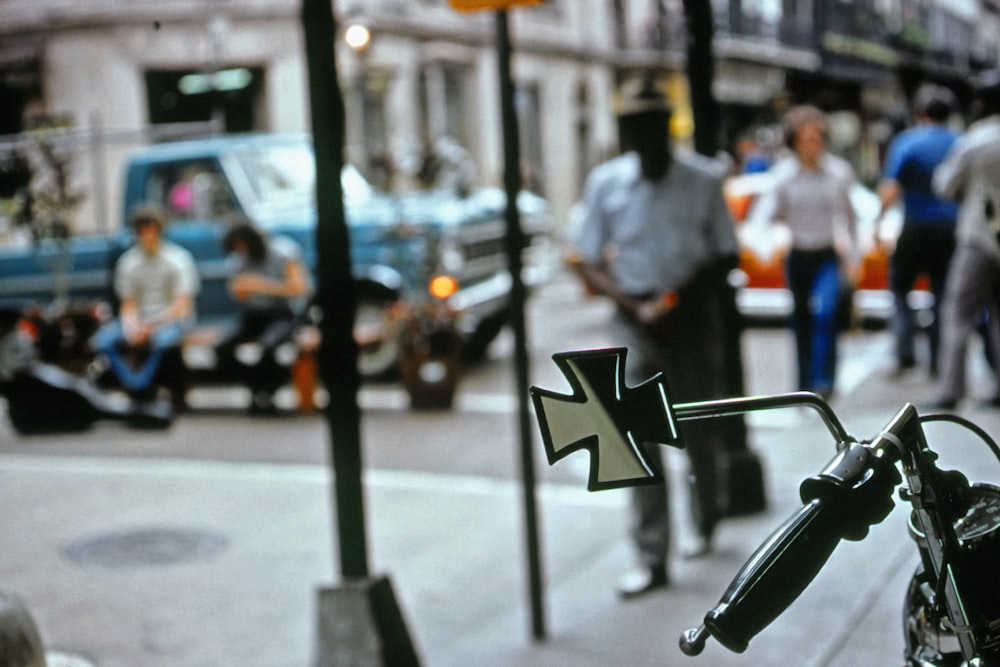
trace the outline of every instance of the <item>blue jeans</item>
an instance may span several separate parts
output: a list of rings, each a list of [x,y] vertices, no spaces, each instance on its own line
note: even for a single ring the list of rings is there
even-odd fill
[[[794,304],[792,322],[796,342],[798,370],[798,388],[826,395],[833,391],[835,377],[837,354],[837,313],[842,291],[839,259],[833,249],[810,250],[806,251],[794,249],[788,255],[786,267],[788,285],[792,293]]]
[[[165,351],[179,345],[187,329],[185,324],[178,322],[168,323],[154,331],[148,342],[148,353],[142,365],[134,369],[125,358],[124,352],[129,348],[120,321],[114,320],[98,330],[93,339],[95,349],[106,356],[114,373],[126,391],[133,393],[140,393],[152,388]]]

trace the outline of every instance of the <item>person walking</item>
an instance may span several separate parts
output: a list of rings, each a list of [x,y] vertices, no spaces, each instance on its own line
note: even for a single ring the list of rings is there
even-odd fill
[[[223,246],[236,260],[235,274],[229,283],[230,292],[242,308],[239,326],[216,347],[216,356],[221,372],[233,374],[244,382],[251,394],[250,412],[255,413],[270,413],[275,411],[273,400],[275,392],[287,379],[291,358],[283,364],[278,352],[280,346],[290,341],[312,288],[310,275],[303,262],[299,246],[289,238],[281,236],[268,237],[249,221],[243,220],[231,226],[223,240]]]
[[[987,339],[995,354],[1000,348],[1000,329],[996,315],[1000,297],[1000,70],[990,70],[979,74],[974,84],[981,115],[957,140],[943,161],[934,172],[932,184],[938,195],[959,202],[955,252],[950,265],[942,307],[942,327],[939,357],[939,379],[933,404],[936,408],[953,409],[964,398],[966,390],[966,355],[968,338],[981,322],[984,309],[990,313]],[[992,404],[1000,407],[1000,364],[994,364],[995,387]]]
[[[937,196],[932,189],[932,174],[956,141],[957,133],[948,127],[947,123],[954,109],[955,98],[951,90],[932,84],[925,84],[916,91],[913,102],[915,125],[897,135],[890,144],[885,162],[883,180],[879,187],[881,206],[874,230],[875,244],[881,244],[880,224],[889,208],[902,198],[904,218],[903,225],[892,252],[890,263],[890,286],[894,299],[893,332],[896,339],[897,372],[903,372],[916,366],[915,343],[915,317],[907,298],[920,274],[927,275],[934,299],[933,318],[928,329],[929,366],[932,377],[937,374],[941,309],[949,263],[955,246],[956,203]]]
[[[95,349],[106,358],[112,371],[126,391],[140,404],[155,398],[157,375],[167,351],[178,346],[195,318],[194,299],[200,289],[200,282],[193,256],[186,250],[162,237],[165,216],[160,210],[150,206],[137,207],[129,218],[136,235],[136,243],[122,254],[116,263],[114,273],[114,290],[120,302],[119,317],[98,330],[93,339]]]
[[[838,314],[848,293],[843,287],[852,279],[858,263],[856,214],[850,199],[850,190],[855,181],[853,170],[848,162],[826,151],[827,119],[822,110],[810,105],[802,105],[791,108],[783,119],[786,141],[793,154],[779,160],[771,170],[775,180],[773,190],[766,194],[752,216],[752,222],[767,224],[780,220],[787,225],[791,233],[791,247],[786,260],[786,279],[793,298],[792,324],[797,352],[797,388],[830,398],[834,392],[838,347]]]
[[[655,82],[645,78],[623,86],[617,111],[622,154],[594,168],[586,179],[582,217],[571,263],[590,292],[609,296],[617,306],[609,326],[612,339],[629,350],[626,381],[634,385],[662,371],[674,402],[710,399],[718,383],[710,370],[716,367],[721,348],[721,309],[710,304],[719,296],[714,280],[721,263],[735,264],[738,253],[733,224],[722,191],[723,166],[709,158],[673,150],[668,130],[672,108]],[[633,488],[631,497],[632,535],[641,565],[625,574],[618,593],[628,599],[668,585],[668,558],[671,536],[669,487],[655,485]],[[684,424],[683,434],[694,482],[693,510],[698,539],[690,555],[708,554],[719,514],[717,480],[718,426],[707,422]],[[651,460],[662,468],[662,447],[645,445]]]

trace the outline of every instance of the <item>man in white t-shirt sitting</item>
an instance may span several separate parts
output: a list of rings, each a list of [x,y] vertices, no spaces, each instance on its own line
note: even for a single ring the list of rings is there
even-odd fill
[[[155,397],[155,381],[166,351],[177,346],[194,320],[194,299],[201,285],[192,255],[187,250],[162,238],[165,219],[160,211],[152,207],[139,207],[133,213],[130,221],[136,235],[137,243],[122,254],[115,267],[114,288],[120,303],[119,318],[101,328],[95,336],[94,343],[98,352],[105,355],[113,372],[125,390],[134,398],[141,402]]]

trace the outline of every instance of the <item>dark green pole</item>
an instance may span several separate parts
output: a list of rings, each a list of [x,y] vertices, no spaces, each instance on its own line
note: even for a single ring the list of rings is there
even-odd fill
[[[691,98],[692,113],[695,119],[694,136],[695,151],[704,155],[714,156],[718,148],[718,106],[713,95],[712,88],[714,78],[713,31],[713,8],[710,0],[682,0],[688,27],[687,71]]]
[[[687,72],[694,124],[694,145],[697,152],[710,157],[715,156],[719,148],[719,106],[713,94],[715,63],[713,51],[714,20],[712,3],[708,0],[682,0],[688,27]],[[721,366],[718,370],[717,394],[722,397],[741,396],[745,393],[741,341],[744,324],[736,302],[736,293],[727,280],[729,266],[722,266],[723,271],[716,277],[718,285],[717,302],[720,308],[719,315],[722,319]],[[731,455],[748,450],[748,433],[745,418],[741,416],[722,420],[716,425],[722,434],[725,454]],[[729,3],[728,8],[734,21],[740,20],[739,3]],[[734,498],[730,498],[726,511],[731,511]]]
[[[368,577],[367,544],[362,479],[362,463],[360,433],[360,411],[357,397],[360,381],[357,365],[358,352],[353,333],[356,297],[351,267],[350,247],[340,176],[343,165],[344,127],[344,104],[338,84],[335,57],[335,23],[331,0],[303,0],[302,16],[307,57],[316,170],[317,223],[316,230],[317,264],[316,270],[317,284],[316,302],[322,312],[321,328],[322,339],[318,360],[320,376],[330,396],[325,411],[330,430],[341,573],[344,579]]]
[[[517,197],[521,188],[518,126],[514,103],[514,88],[511,73],[511,50],[507,10],[496,11],[496,24],[505,162],[506,222],[507,227],[506,244],[510,272],[512,278],[510,320],[515,336],[514,360],[516,383],[516,394],[519,398],[518,415],[528,571],[531,608],[532,635],[536,639],[543,639],[546,634],[542,594],[542,577],[535,491],[535,474],[528,399],[529,369],[525,312],[526,290],[522,278],[522,250],[524,243],[517,204]]]

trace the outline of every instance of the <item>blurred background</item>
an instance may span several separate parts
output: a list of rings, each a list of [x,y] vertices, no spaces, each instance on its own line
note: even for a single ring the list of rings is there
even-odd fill
[[[218,132],[305,131],[309,126],[304,53],[298,3],[291,0],[156,0],[77,2],[69,0],[5,0],[0,8],[0,162],[7,160],[2,139],[33,128],[58,126],[86,134],[69,174],[75,187],[86,194],[72,216],[78,231],[117,226],[118,170],[122,157],[170,123],[213,122]],[[762,151],[777,149],[775,123],[790,103],[811,102],[832,114],[832,148],[852,161],[861,180],[870,185],[877,179],[880,155],[894,132],[906,125],[909,98],[921,82],[934,81],[953,89],[967,112],[970,102],[969,73],[997,64],[1000,47],[1000,4],[990,0],[866,0],[859,2],[804,0],[725,0],[712,2],[713,96],[717,103],[717,126],[717,148],[738,157],[740,138],[752,137]],[[347,156],[374,184],[399,189],[418,181],[422,153],[439,143],[458,145],[471,155],[477,183],[501,183],[503,162],[492,13],[459,13],[442,0],[339,0],[333,5],[339,22],[337,57],[347,116]],[[550,0],[512,12],[513,65],[525,185],[548,199],[558,225],[566,222],[588,169],[618,149],[611,104],[617,82],[638,71],[658,72],[677,109],[672,129],[679,141],[690,142],[694,125],[685,66],[690,34],[681,0]],[[0,170],[0,197],[10,196],[12,177]]]

